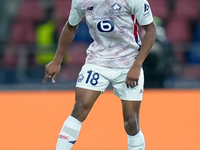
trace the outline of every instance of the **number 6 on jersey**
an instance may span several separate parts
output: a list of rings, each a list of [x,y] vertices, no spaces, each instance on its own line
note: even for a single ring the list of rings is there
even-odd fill
[[[98,30],[101,32],[110,32],[114,30],[114,23],[110,21],[100,21],[97,25]]]

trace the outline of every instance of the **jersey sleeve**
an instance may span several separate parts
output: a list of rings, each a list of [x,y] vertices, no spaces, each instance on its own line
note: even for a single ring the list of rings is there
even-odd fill
[[[68,20],[70,25],[74,26],[78,24],[82,19],[85,15],[85,11],[82,9],[81,8],[80,3],[79,5],[78,0],[72,0],[72,3],[70,13],[69,18]]]
[[[129,6],[129,8],[132,14],[135,15],[135,16],[137,20],[140,25],[147,25],[153,22],[153,17],[150,6],[147,0],[127,0],[127,2]]]

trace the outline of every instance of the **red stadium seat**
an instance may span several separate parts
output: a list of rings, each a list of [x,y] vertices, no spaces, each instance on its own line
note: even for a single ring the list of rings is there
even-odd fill
[[[183,17],[189,19],[197,19],[199,16],[198,4],[198,0],[178,0],[176,4],[174,15],[174,16],[179,17]]]
[[[43,9],[39,0],[24,0],[21,5],[19,9],[19,16],[18,14],[19,19],[34,20],[40,20],[44,17],[44,13]]]
[[[184,65],[183,74],[182,72],[182,77],[189,79],[196,79],[194,78],[199,79],[200,77],[200,66],[198,65],[186,65],[185,67]]]
[[[189,27],[188,21],[187,20],[183,18],[179,18],[175,17],[170,20],[169,21],[166,26],[166,34],[169,40],[174,43],[185,42],[190,42],[191,40],[191,31]]]
[[[149,4],[150,4],[153,15],[158,17],[162,19],[166,19],[166,18],[168,14],[167,0],[149,0]]]
[[[3,56],[2,62],[5,67],[15,67],[17,63],[18,56],[17,51],[18,53],[18,48],[15,46],[16,47],[12,46],[8,46],[5,48],[5,52]]]
[[[31,44],[35,42],[35,30],[33,24],[34,23],[22,21],[17,21],[12,28],[9,41],[10,44]]]
[[[67,21],[70,11],[71,5],[71,0],[54,0],[55,11],[57,12],[57,17],[58,15],[59,20],[63,20]]]

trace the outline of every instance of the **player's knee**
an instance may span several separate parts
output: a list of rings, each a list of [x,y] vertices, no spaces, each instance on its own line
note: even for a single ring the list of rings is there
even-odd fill
[[[89,104],[84,101],[76,101],[76,103],[75,104],[71,115],[79,120],[83,122],[87,116],[90,110],[91,109]]]
[[[139,121],[138,117],[137,117],[133,115],[129,116],[125,118],[124,119],[124,126],[127,133],[127,134],[131,135],[134,135],[138,133],[140,129],[139,125]]]
[[[129,126],[127,127],[134,129],[138,127],[138,120],[134,117],[129,117],[125,119],[124,122],[125,126]]]

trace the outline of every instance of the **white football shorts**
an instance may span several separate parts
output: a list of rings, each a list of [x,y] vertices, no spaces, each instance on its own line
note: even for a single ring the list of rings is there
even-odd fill
[[[123,100],[134,101],[141,101],[143,97],[144,83],[144,75],[142,67],[141,69],[138,84],[138,86],[131,88],[132,87],[127,88],[125,81],[126,81],[127,74],[129,70],[130,69],[111,68],[103,67],[95,65],[87,64],[85,64],[82,68],[79,74],[79,76],[77,80],[76,87],[93,90],[96,91],[100,91],[103,93],[109,84],[110,83],[111,83],[113,87],[113,91],[116,96]]]

